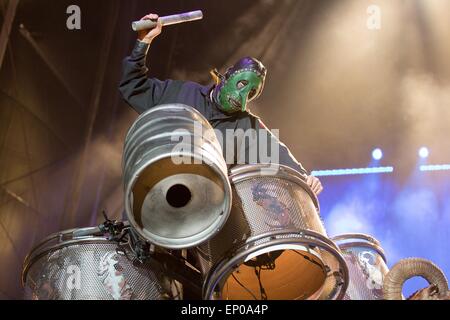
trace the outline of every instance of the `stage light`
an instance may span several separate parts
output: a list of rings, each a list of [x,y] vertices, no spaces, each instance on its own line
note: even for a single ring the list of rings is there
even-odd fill
[[[425,147],[421,147],[423,148],[420,148],[419,152],[419,156],[424,159],[428,158],[429,154],[429,149]]]
[[[424,165],[420,166],[420,171],[424,171],[422,172],[429,171],[449,171],[450,169],[450,164],[446,164],[442,165]]]
[[[364,168],[346,169],[322,170],[318,170],[311,173],[312,175],[317,177],[334,176],[357,175],[372,174],[391,173],[395,170],[394,169],[393,167],[372,167],[368,168]]]
[[[378,149],[373,150],[372,155],[373,159],[379,161],[377,160],[381,160],[383,157],[383,153],[381,149],[377,148]]]

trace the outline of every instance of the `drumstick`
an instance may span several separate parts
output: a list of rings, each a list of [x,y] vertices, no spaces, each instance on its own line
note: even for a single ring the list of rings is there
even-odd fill
[[[166,26],[181,23],[199,20],[203,18],[203,14],[201,10],[197,10],[199,11],[195,11],[179,14],[162,17],[159,19],[162,23],[163,26]],[[157,22],[150,20],[142,20],[138,21],[134,21],[132,24],[132,29],[135,31],[139,31],[149,29],[156,28]]]

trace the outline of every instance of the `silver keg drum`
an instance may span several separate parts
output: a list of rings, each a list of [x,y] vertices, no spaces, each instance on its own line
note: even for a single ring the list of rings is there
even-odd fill
[[[125,195],[125,207],[128,220],[141,237],[160,247],[170,249],[181,249],[194,247],[206,241],[218,233],[228,219],[231,207],[231,191],[226,164],[222,154],[222,149],[213,129],[205,118],[194,108],[180,104],[169,104],[156,107],[140,116],[130,129],[126,138],[123,160]]]
[[[146,263],[137,262],[133,257],[133,251],[129,245],[111,240],[97,228],[86,228],[64,231],[53,235],[47,238],[32,250],[25,260],[22,276],[22,282],[26,290],[27,299],[40,300],[167,300],[182,299],[182,287],[180,283],[166,277],[161,270],[157,270]]]
[[[334,237],[333,241],[339,246],[348,266],[350,279],[348,288],[344,300],[383,300],[383,285],[384,279],[389,270],[386,264],[386,260],[384,252],[377,240],[370,236],[362,234],[348,234]]]
[[[195,249],[201,271],[204,275],[203,299],[246,300],[290,300],[313,299],[343,299],[347,285],[348,277],[346,264],[338,249],[332,241],[328,239],[319,215],[318,200],[306,182],[306,177],[287,167],[263,165],[248,165],[238,167],[232,170],[230,179],[233,192],[233,203],[230,217],[226,225],[216,237]]]

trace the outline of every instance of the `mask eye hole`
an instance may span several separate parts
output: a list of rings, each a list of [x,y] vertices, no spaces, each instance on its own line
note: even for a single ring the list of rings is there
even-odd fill
[[[243,88],[248,85],[248,81],[244,80],[242,80],[238,82],[237,85],[236,84],[238,90],[242,89]]]

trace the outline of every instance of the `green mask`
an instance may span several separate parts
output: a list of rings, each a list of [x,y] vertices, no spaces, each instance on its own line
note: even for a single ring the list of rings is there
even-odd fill
[[[233,113],[241,111],[243,112],[247,111],[247,104],[259,96],[263,88],[264,80],[259,74],[254,71],[247,69],[243,69],[237,71],[230,75],[228,79],[224,79],[216,88],[214,92],[215,97],[222,110],[228,113]]]

